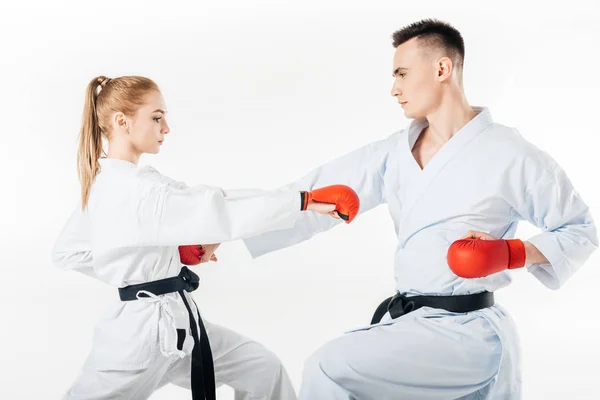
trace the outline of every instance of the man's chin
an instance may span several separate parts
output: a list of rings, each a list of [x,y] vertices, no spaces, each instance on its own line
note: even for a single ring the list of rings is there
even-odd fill
[[[420,119],[424,118],[424,115],[421,115],[423,114],[408,110],[405,109],[404,112],[405,117],[408,119]]]
[[[415,118],[414,115],[414,113],[406,110],[404,110],[404,114],[406,118],[411,119]]]

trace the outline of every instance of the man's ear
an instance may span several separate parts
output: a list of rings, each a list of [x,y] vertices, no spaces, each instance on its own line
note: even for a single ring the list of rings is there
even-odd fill
[[[448,57],[441,57],[443,58],[439,59],[437,64],[438,70],[438,79],[440,82],[446,80],[452,73],[453,69],[453,65],[452,60]]]

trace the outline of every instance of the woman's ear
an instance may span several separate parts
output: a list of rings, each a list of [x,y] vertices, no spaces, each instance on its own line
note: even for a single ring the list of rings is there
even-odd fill
[[[128,134],[129,132],[128,127],[129,127],[127,119],[125,115],[121,112],[117,112],[114,116],[114,122],[116,127],[124,133]]]

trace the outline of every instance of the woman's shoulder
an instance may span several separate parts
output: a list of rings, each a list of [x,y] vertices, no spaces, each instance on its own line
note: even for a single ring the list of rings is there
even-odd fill
[[[170,187],[179,188],[185,188],[185,184],[179,182],[172,178],[161,173],[155,168],[149,165],[145,165],[138,168],[135,175],[139,179],[154,184],[162,185]]]

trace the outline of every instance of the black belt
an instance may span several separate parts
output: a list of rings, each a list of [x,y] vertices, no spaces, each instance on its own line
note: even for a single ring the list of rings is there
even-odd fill
[[[199,336],[193,313],[183,291],[191,292],[197,289],[199,285],[199,277],[193,272],[184,266],[178,276],[150,282],[119,288],[119,294],[122,301],[137,300],[139,290],[147,291],[156,295],[178,292],[183,300],[189,315],[190,323],[194,344],[192,352],[191,375],[191,387],[193,400],[216,400],[216,393],[213,358],[206,330],[200,315],[198,311],[198,323],[201,335]],[[178,349],[183,343],[184,336],[179,336],[178,341]],[[149,297],[144,293],[140,293],[139,297]],[[181,330],[177,330],[179,335]]]
[[[391,318],[395,319],[407,313],[418,309],[424,306],[442,309],[452,312],[468,312],[490,307],[494,305],[494,293],[485,291],[480,293],[464,295],[446,296],[414,296],[408,297],[399,293],[383,301],[377,308],[372,319],[371,324],[379,323],[384,315],[389,311]]]

